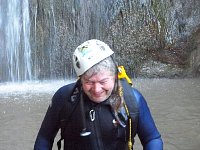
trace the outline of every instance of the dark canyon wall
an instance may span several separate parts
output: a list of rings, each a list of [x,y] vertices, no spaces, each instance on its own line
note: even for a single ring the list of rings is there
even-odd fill
[[[30,34],[30,40],[31,53],[30,57],[31,61],[31,73],[32,79],[53,79],[74,77],[75,75],[72,66],[72,53],[77,46],[84,41],[92,38],[96,38],[105,41],[112,47],[115,52],[115,57],[119,65],[124,65],[129,75],[133,77],[187,77],[195,77],[200,75],[200,8],[200,0],[29,0]]]

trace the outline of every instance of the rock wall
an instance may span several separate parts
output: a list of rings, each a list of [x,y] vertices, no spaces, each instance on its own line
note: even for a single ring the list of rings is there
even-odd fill
[[[114,49],[116,59],[120,65],[124,65],[128,72],[132,77],[175,77],[200,76],[200,66],[199,62],[200,52],[199,44],[200,18],[200,0],[110,0],[72,0],[68,1],[64,0],[30,0],[31,37],[31,44],[32,70],[34,78],[39,79],[54,78],[73,77],[75,74],[72,67],[71,58],[72,53],[77,46],[84,41],[92,38],[96,38],[106,42]]]

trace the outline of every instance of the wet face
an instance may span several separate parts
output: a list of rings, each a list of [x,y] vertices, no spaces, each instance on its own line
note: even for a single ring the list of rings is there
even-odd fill
[[[110,71],[104,70],[92,76],[88,77],[85,75],[82,76],[81,79],[83,89],[87,96],[94,102],[99,103],[105,100],[110,96],[112,91],[114,87],[115,81],[115,77],[112,75],[111,75]]]

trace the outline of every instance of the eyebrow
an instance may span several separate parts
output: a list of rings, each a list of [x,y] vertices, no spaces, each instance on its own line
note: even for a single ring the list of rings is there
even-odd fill
[[[108,78],[109,77],[105,78],[99,81],[92,81],[89,79],[84,78],[84,80],[92,82],[105,82],[103,81],[110,79]]]

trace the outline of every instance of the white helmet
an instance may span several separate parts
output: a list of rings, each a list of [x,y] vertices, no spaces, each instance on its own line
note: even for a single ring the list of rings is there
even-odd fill
[[[94,39],[90,40],[89,40],[83,43],[79,46],[76,49],[73,55],[73,65],[75,70],[77,74],[77,76],[79,76],[81,75],[93,66],[101,61],[106,58],[110,56],[114,53],[110,48],[108,45],[101,41]]]

